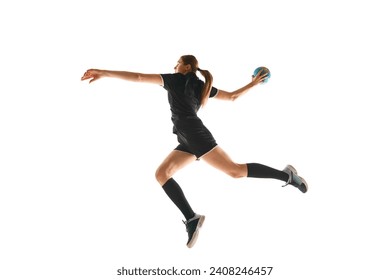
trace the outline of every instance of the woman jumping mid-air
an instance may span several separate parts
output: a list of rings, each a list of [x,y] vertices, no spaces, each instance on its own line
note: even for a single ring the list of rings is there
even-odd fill
[[[178,145],[165,159],[158,168],[156,172],[156,178],[168,196],[180,210],[186,219],[185,223],[188,234],[187,246],[191,248],[196,242],[200,228],[205,220],[205,216],[195,213],[188,202],[180,186],[172,177],[176,172],[195,160],[201,159],[234,178],[248,177],[261,178],[271,178],[284,181],[285,185],[292,185],[304,193],[309,189],[306,181],[298,175],[296,169],[288,164],[282,171],[257,163],[239,164],[233,161],[223,149],[217,145],[216,140],[197,115],[198,110],[205,105],[209,98],[233,101],[255,86],[264,82],[268,74],[260,72],[246,85],[232,92],[225,91],[212,86],[213,78],[209,71],[200,69],[196,58],[191,55],[184,55],[178,60],[174,74],[147,74],[132,72],[91,69],[86,71],[81,80],[89,80],[90,83],[104,77],[118,78],[134,82],[149,83],[163,86],[167,93],[172,115],[171,119],[173,123],[173,133],[177,135]],[[204,82],[195,75],[198,71],[203,75]]]

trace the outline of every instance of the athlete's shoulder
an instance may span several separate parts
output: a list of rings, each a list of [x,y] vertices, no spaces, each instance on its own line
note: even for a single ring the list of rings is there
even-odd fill
[[[165,74],[160,74],[162,78],[163,82],[163,87],[168,90],[169,90],[181,84],[185,83],[185,75],[184,75],[180,73],[169,73]]]
[[[161,75],[161,76],[169,78],[184,78],[185,76],[184,74],[178,73],[164,73],[159,75]]]

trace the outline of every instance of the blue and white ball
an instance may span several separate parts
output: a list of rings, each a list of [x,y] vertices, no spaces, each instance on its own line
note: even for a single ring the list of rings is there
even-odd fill
[[[266,74],[267,74],[266,79],[265,78],[264,83],[268,82],[268,81],[271,76],[271,74],[268,68],[263,66],[260,66],[255,69],[253,73],[253,77],[255,77],[261,70],[261,75]]]

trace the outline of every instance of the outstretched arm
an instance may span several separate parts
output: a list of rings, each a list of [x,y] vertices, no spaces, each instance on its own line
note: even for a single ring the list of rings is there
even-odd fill
[[[261,70],[255,77],[253,77],[251,82],[244,86],[234,91],[230,92],[222,90],[219,89],[218,94],[214,97],[221,100],[235,101],[238,98],[242,96],[252,88],[257,85],[263,83],[267,77],[267,73],[262,74]]]
[[[88,69],[84,74],[81,80],[89,80],[89,83],[93,82],[101,78],[106,77],[117,78],[133,82],[137,82],[150,83],[159,85],[163,85],[162,77],[158,74],[146,74],[133,72],[119,71],[104,70],[94,69]]]

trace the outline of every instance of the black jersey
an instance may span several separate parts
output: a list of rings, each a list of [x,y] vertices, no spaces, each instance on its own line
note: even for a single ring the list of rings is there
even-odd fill
[[[205,154],[214,148],[217,144],[213,136],[197,115],[200,105],[201,93],[203,88],[204,82],[197,77],[195,73],[189,73],[185,75],[180,73],[173,74],[161,74],[163,81],[163,86],[168,92],[168,99],[172,113],[173,133],[177,135],[178,142],[181,143],[175,149],[193,154],[198,158]],[[218,92],[217,88],[212,87],[210,94],[210,97],[214,97]]]
[[[200,107],[200,98],[204,83],[204,82],[197,77],[195,73],[192,72],[185,75],[180,73],[170,74],[161,74],[163,81],[163,86],[168,92],[168,99],[173,117],[180,116],[196,116],[197,113]],[[212,87],[210,94],[210,98],[215,96],[218,91],[216,88]]]

